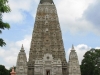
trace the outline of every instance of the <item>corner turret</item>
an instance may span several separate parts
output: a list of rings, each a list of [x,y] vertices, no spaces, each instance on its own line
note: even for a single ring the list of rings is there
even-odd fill
[[[16,75],[27,75],[27,59],[26,54],[22,43],[22,46],[17,58],[16,69]]]
[[[68,68],[68,75],[81,75],[79,63],[78,59],[77,54],[75,51],[73,44],[72,47],[69,57]]]

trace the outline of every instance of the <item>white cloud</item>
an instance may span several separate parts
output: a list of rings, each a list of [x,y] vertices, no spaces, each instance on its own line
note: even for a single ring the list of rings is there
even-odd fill
[[[24,12],[23,14],[18,11],[12,11],[11,13],[5,14],[4,13],[3,19],[8,22],[12,22],[10,23],[16,22],[18,23],[24,20],[22,19],[26,19],[25,18]]]
[[[30,47],[31,36],[29,35],[28,35],[23,38],[25,39],[15,42],[9,42],[9,46],[8,44],[6,48],[0,48],[0,56],[2,59],[0,59],[1,62],[3,60],[3,63],[0,63],[1,64],[5,65],[8,69],[9,68],[13,66],[14,65],[16,65],[17,57],[23,43],[24,47],[27,57],[30,57],[28,56],[29,54],[28,55]]]
[[[25,12],[29,12],[28,13],[33,15],[35,12],[33,14],[34,8],[32,7],[37,7],[33,5],[38,2],[34,1],[36,0],[9,0],[9,5],[11,9],[11,12],[6,14],[6,12],[3,16],[4,21],[10,22],[13,23],[18,23],[23,21],[26,17],[25,16]]]
[[[95,49],[100,49],[100,47],[96,47]]]
[[[58,1],[56,5],[58,5],[55,7],[57,7],[59,19],[60,19],[61,29],[62,27],[63,32],[70,31],[70,32],[76,34],[74,33],[79,33],[79,32],[83,33],[92,32],[97,33],[97,31],[92,29],[94,29],[94,27],[91,23],[86,20],[85,19],[83,15],[84,11],[88,8],[89,5],[95,3],[95,0],[58,0],[60,1],[56,0]]]

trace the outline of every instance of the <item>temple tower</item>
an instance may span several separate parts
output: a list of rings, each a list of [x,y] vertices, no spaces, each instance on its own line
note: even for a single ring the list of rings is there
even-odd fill
[[[28,67],[28,75],[60,75],[58,74],[63,75],[67,75],[67,63],[66,59],[65,52],[63,44],[62,36],[59,22],[56,8],[54,3],[53,0],[40,0],[40,2],[38,6],[35,20],[33,33],[32,36],[31,45],[29,54]],[[53,64],[55,64],[55,65],[54,67]],[[56,66],[57,63],[58,66]]]
[[[16,75],[27,75],[27,59],[25,51],[23,45],[22,46],[17,58],[16,69]]]
[[[68,68],[68,75],[81,75],[79,62],[78,60],[77,53],[76,54],[73,44],[72,47],[69,57]]]

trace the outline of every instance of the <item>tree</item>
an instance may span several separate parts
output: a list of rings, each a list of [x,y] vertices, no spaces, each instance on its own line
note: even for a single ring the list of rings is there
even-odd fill
[[[0,65],[0,75],[9,75],[9,71],[4,67],[6,66]]]
[[[84,56],[84,59],[82,60],[81,67],[81,71],[82,75],[100,75],[100,49],[91,49],[91,50],[86,52]]]
[[[0,0],[0,35],[2,32],[2,30],[7,29],[11,28],[9,27],[11,26],[7,23],[3,22],[2,18],[2,14],[5,13],[11,12],[10,11],[10,7],[7,5],[8,1],[9,0]],[[6,44],[2,38],[0,38],[0,46],[2,47],[6,45]]]
[[[6,69],[4,65],[0,65],[0,75],[11,75],[10,72],[11,72],[13,67],[12,66],[9,70],[7,69]],[[16,67],[14,65],[14,70],[16,70]]]

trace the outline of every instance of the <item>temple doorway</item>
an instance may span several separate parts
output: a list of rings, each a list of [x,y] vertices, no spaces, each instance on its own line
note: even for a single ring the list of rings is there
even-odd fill
[[[46,70],[46,75],[50,75],[50,70]]]

